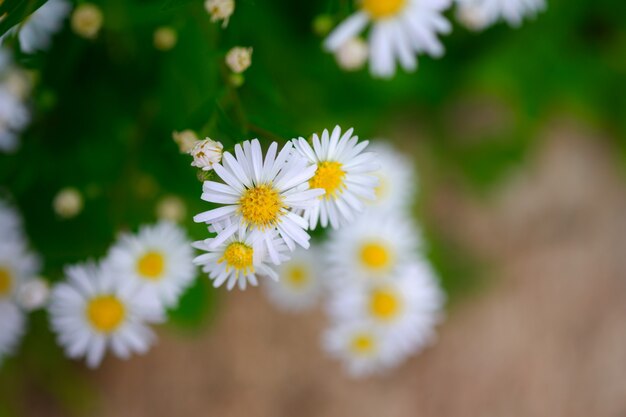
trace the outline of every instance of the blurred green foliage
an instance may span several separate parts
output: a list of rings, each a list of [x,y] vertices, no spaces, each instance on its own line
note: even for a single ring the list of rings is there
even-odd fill
[[[394,138],[398,143],[421,139],[434,155],[436,169],[459,173],[478,190],[486,190],[523,159],[548,118],[566,111],[615,133],[613,138],[626,159],[626,2],[615,0],[548,0],[548,10],[516,30],[502,24],[476,34],[456,25],[452,35],[444,37],[446,56],[437,60],[420,56],[420,69],[414,74],[399,73],[392,81],[373,80],[366,71],[344,74],[330,56],[321,50],[321,39],[312,32],[312,22],[320,13],[330,13],[337,22],[349,12],[347,1],[239,0],[227,30],[211,22],[200,0],[95,0],[105,14],[104,29],[93,42],[74,35],[66,23],[48,51],[27,57],[14,45],[19,63],[34,72],[38,83],[33,95],[34,119],[16,155],[0,155],[0,181],[20,207],[33,246],[44,256],[46,277],[60,279],[64,265],[102,256],[120,230],[135,230],[140,224],[156,221],[154,207],[161,196],[174,193],[186,201],[189,215],[185,225],[195,239],[206,237],[206,227],[192,223],[191,215],[209,208],[199,199],[201,188],[188,156],[179,154],[170,132],[190,128],[232,147],[236,141],[257,137],[263,142],[289,139],[336,125],[354,126],[359,137],[389,136],[398,120],[424,134]],[[0,371],[7,378],[0,378],[0,416],[19,411],[17,391],[40,386],[55,400],[77,413],[84,404],[75,402],[77,388],[84,403],[91,397],[78,381],[82,372],[64,362],[41,313],[31,320],[31,330],[20,353]],[[449,110],[461,101],[475,96],[486,96],[504,104],[512,116],[502,128],[467,136]],[[457,295],[471,286],[473,265],[452,246],[432,235],[429,253],[449,290]],[[216,298],[206,280],[199,280],[171,315],[175,323],[194,327],[204,322]],[[240,89],[230,85],[223,59],[230,46],[253,46],[253,62]],[[75,186],[87,197],[84,211],[74,220],[62,220],[50,209],[53,196],[65,186]],[[0,24],[1,33],[43,1],[4,0],[0,10],[9,14]],[[178,31],[178,44],[167,53],[153,48],[153,30],[167,24]],[[37,346],[49,346],[43,356]]]

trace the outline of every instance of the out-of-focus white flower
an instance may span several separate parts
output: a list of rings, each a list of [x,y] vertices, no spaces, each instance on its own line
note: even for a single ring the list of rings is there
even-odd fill
[[[15,30],[19,31],[18,34],[21,50],[26,53],[33,53],[40,50],[48,49],[53,35],[61,29],[64,21],[71,9],[71,4],[65,0],[49,0],[33,13],[19,26]]]
[[[229,152],[224,152],[222,164],[214,164],[213,168],[218,177],[225,182],[204,181],[202,199],[208,202],[220,204],[220,206],[195,216],[193,221],[214,224],[229,221],[229,225],[219,232],[211,244],[215,248],[221,244],[241,227],[245,227],[250,231],[259,231],[267,244],[270,257],[274,263],[279,263],[270,243],[273,238],[276,230],[292,252],[297,245],[308,248],[310,236],[306,231],[307,222],[293,210],[304,210],[319,203],[319,197],[325,193],[323,189],[309,188],[309,182],[317,167],[293,152],[293,144],[289,141],[277,155],[278,143],[272,142],[264,157],[259,141],[255,139],[235,146],[235,157]]]
[[[323,276],[320,266],[321,257],[318,250],[312,247],[307,250],[299,248],[294,251],[291,258],[277,267],[279,278],[277,281],[269,280],[264,287],[267,295],[271,302],[279,308],[284,310],[296,312],[308,310],[315,306],[322,295],[324,287],[322,282]]]
[[[214,165],[221,162],[223,150],[223,145],[217,141],[213,141],[210,137],[196,143],[189,153],[193,157],[192,166],[199,168],[203,171],[209,171],[213,169]]]
[[[49,284],[44,280],[40,278],[37,278],[30,280],[20,287],[17,293],[17,302],[24,310],[31,311],[39,309],[43,307],[47,304],[50,292]]]
[[[413,202],[415,197],[419,182],[417,175],[411,161],[402,154],[394,149],[391,145],[381,141],[376,141],[371,143],[370,147],[371,151],[376,153],[378,162],[381,166],[374,174],[379,180],[378,184],[375,190],[376,198],[371,204],[372,209],[381,210],[392,210],[397,213],[407,213],[410,206]]]
[[[249,47],[234,47],[229,50],[226,56],[225,61],[229,69],[235,73],[240,74],[250,67],[253,48]]]
[[[82,195],[76,188],[70,187],[66,187],[58,192],[53,201],[53,208],[55,212],[59,217],[67,219],[75,217],[82,211],[84,202]]]
[[[222,21],[222,27],[225,28],[228,24],[229,20],[235,9],[235,0],[206,0],[204,4],[207,11],[211,16],[211,21],[213,22]]]
[[[183,200],[177,196],[173,195],[169,195],[162,198],[158,203],[156,207],[156,214],[159,219],[169,221],[176,223],[181,222],[185,218],[187,213],[187,209],[185,204]]]
[[[32,82],[25,72],[14,64],[10,51],[5,48],[0,48],[0,151],[5,152],[14,152],[18,146],[18,136],[30,121],[30,112],[25,102],[30,92],[32,86]]]
[[[545,0],[457,0],[457,19],[471,30],[481,30],[501,20],[508,22],[508,24],[514,27],[520,26],[522,21],[525,17],[534,17],[536,14],[545,9],[546,5]]]
[[[0,235],[5,243],[24,240],[21,217],[15,209],[4,200],[0,199]]]
[[[172,136],[174,141],[178,146],[181,153],[189,153],[199,141],[197,135],[191,130],[185,130],[180,132],[173,131]]]
[[[163,51],[167,51],[173,48],[177,44],[178,36],[176,30],[171,27],[167,26],[163,26],[156,29],[154,33],[153,38],[154,46],[158,49]]]
[[[18,306],[12,302],[4,300],[0,300],[0,366],[2,363],[3,359],[13,353],[25,331],[25,316]]]
[[[309,181],[310,188],[314,189],[318,188],[326,191],[320,198],[319,204],[311,206],[304,211],[304,218],[308,221],[310,229],[315,229],[319,223],[323,227],[327,227],[329,223],[335,229],[341,225],[354,219],[356,213],[361,212],[365,206],[364,201],[374,200],[377,180],[372,174],[378,167],[374,153],[363,152],[368,145],[368,141],[358,142],[358,137],[353,135],[353,129],[349,129],[342,135],[340,126],[336,126],[330,134],[328,130],[324,130],[320,138],[317,134],[313,134],[311,144],[301,137],[292,141],[298,153],[307,159],[310,165],[315,167],[315,174]]]
[[[341,45],[335,52],[335,58],[339,66],[346,71],[355,71],[361,69],[367,61],[369,53],[369,49],[367,43],[359,37],[355,37],[348,40]]]
[[[397,61],[407,71],[414,71],[417,67],[416,54],[425,52],[433,56],[441,56],[444,48],[436,36],[440,33],[447,33],[451,31],[451,25],[442,14],[451,4],[452,0],[362,0],[358,11],[344,21],[327,37],[324,46],[329,52],[334,52],[342,46],[348,40],[357,36],[372,22],[372,28],[369,36],[370,68],[372,75],[384,78],[390,78],[395,74]]]
[[[108,267],[124,280],[135,284],[154,298],[162,303],[165,308],[175,307],[183,291],[190,286],[196,276],[196,272],[192,263],[193,257],[193,251],[185,233],[180,227],[168,222],[162,222],[152,226],[143,226],[137,235],[123,234],[110,250],[106,262]]]
[[[248,232],[245,227],[239,226],[236,232],[223,241],[216,244],[216,239],[208,239],[194,243],[193,247],[207,252],[195,258],[194,263],[201,266],[203,271],[209,274],[209,278],[213,281],[214,287],[219,287],[225,283],[229,291],[237,284],[241,290],[245,289],[248,283],[253,286],[258,286],[257,274],[276,280],[280,278],[269,263],[277,264],[289,259],[284,253],[289,251],[283,241],[278,239],[275,230],[268,239],[262,240],[259,231]],[[232,224],[227,220],[224,224],[217,224],[212,227],[218,235]],[[274,253],[272,261],[268,256],[268,249]]]
[[[119,358],[126,359],[133,353],[145,353],[155,341],[155,336],[148,323],[162,322],[163,318],[163,311],[152,295],[138,290],[133,283],[119,278],[114,271],[105,265],[85,264],[66,268],[67,281],[54,285],[49,304],[49,313],[52,326],[59,343],[64,349],[68,357],[73,358],[86,357],[87,366],[94,368],[100,364],[106,351],[110,350]]]
[[[100,8],[94,4],[90,3],[82,3],[76,7],[71,17],[71,26],[73,31],[80,36],[88,39],[92,39],[96,38],[102,26],[104,18],[103,14]]]
[[[13,240],[3,240],[0,244],[0,301],[14,301],[21,287],[34,278],[39,273],[40,265],[39,258],[33,253],[27,249],[26,242],[21,238]]]

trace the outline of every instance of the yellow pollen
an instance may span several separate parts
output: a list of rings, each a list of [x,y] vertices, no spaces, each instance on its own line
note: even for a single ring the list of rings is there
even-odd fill
[[[371,335],[365,334],[358,334],[353,336],[350,345],[350,349],[353,353],[362,355],[369,354],[373,352],[375,348],[375,344],[373,339]]]
[[[289,284],[293,287],[300,288],[306,285],[309,281],[309,275],[307,271],[304,267],[298,265],[294,265],[287,269],[285,278]]]
[[[10,271],[6,268],[0,267],[0,296],[3,296],[8,295],[11,289],[12,285],[12,277]]]
[[[87,317],[94,328],[99,332],[108,333],[115,331],[121,324],[125,316],[125,307],[119,299],[112,295],[103,295],[92,298],[87,305]]]
[[[258,185],[254,187],[247,189],[244,193],[239,202],[240,207],[240,211],[245,221],[262,229],[275,226],[278,222],[278,219],[284,207],[280,194],[272,187],[268,185]]]
[[[392,319],[399,313],[400,307],[400,301],[395,293],[388,290],[380,289],[376,289],[371,293],[370,304],[370,312],[375,318],[387,320]]]
[[[383,245],[379,243],[367,243],[361,246],[360,253],[360,257],[363,264],[368,268],[376,270],[380,270],[387,267],[389,265],[391,256],[387,248]]]
[[[142,277],[146,279],[155,281],[160,279],[164,271],[165,267],[165,260],[162,254],[158,252],[154,251],[149,251],[139,258],[137,262],[137,270]]]
[[[324,189],[326,193],[321,197],[327,199],[336,198],[337,194],[341,193],[344,186],[344,180],[346,173],[342,170],[343,167],[341,163],[334,161],[324,161],[319,163],[314,176],[310,179],[309,184],[310,188],[319,188]]]
[[[374,19],[382,19],[386,18],[391,17],[399,13],[405,6],[406,0],[362,0],[362,8]]]
[[[233,268],[246,274],[249,273],[254,272],[253,261],[253,248],[241,242],[234,242],[229,244],[224,252],[224,255],[217,262],[226,262],[227,270]]]

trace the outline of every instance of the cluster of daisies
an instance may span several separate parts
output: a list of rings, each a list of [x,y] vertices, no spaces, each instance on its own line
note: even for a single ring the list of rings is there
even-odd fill
[[[337,126],[332,131],[324,130],[321,135],[313,134],[310,139],[298,138],[288,142],[280,149],[275,141],[264,150],[257,139],[237,144],[232,152],[224,152],[221,143],[208,139],[189,144],[194,166],[215,175],[203,183],[202,199],[215,205],[211,209],[195,216],[195,221],[205,223],[212,237],[194,243],[194,247],[205,252],[194,259],[217,287],[245,289],[248,285],[257,286],[262,279],[266,295],[280,308],[291,311],[307,310],[324,297],[332,323],[324,338],[324,347],[332,355],[342,360],[351,374],[358,376],[381,371],[397,364],[432,340],[435,326],[440,320],[444,296],[428,263],[421,255],[420,231],[410,220],[409,206],[413,198],[415,176],[409,162],[389,147],[358,140],[351,128],[344,132]],[[309,232],[319,227],[329,229],[327,242],[312,245]]]
[[[535,15],[545,8],[545,0],[356,0],[357,11],[340,24],[329,34],[324,43],[324,47],[328,52],[333,52],[339,65],[346,70],[355,70],[360,68],[369,60],[370,73],[375,77],[390,78],[395,74],[397,64],[407,71],[414,71],[417,67],[417,55],[424,53],[434,57],[443,56],[444,49],[439,39],[439,35],[450,33],[453,27],[443,14],[456,3],[458,19],[466,26],[473,30],[481,30],[499,21],[503,20],[514,26],[519,26],[525,17]],[[370,26],[367,42],[359,35]]]

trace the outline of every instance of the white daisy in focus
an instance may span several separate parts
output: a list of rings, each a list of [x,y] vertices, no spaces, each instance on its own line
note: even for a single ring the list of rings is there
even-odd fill
[[[157,299],[167,308],[176,306],[183,291],[191,285],[196,276],[196,272],[192,262],[193,258],[193,251],[184,230],[170,222],[160,222],[155,225],[142,227],[137,234],[123,234],[109,251],[106,262],[110,267],[122,280],[134,283],[143,290]]]
[[[298,153],[307,159],[308,163],[315,168],[315,175],[308,181],[311,188],[326,190],[320,198],[319,204],[312,205],[304,210],[304,219],[308,222],[310,229],[315,229],[319,223],[323,227],[327,227],[329,223],[335,229],[354,219],[355,213],[363,211],[365,206],[364,201],[375,200],[375,189],[378,180],[371,174],[379,168],[375,160],[375,154],[370,152],[363,152],[368,145],[368,141],[358,142],[358,136],[352,136],[353,129],[349,129],[342,135],[340,126],[336,126],[331,133],[324,129],[321,138],[316,134],[312,135],[312,145],[303,138],[294,139],[293,142]]]
[[[277,142],[272,142],[264,158],[258,139],[235,145],[235,157],[229,152],[224,152],[221,164],[213,164],[214,172],[225,182],[204,181],[202,199],[222,206],[194,216],[194,221],[214,224],[230,220],[228,226],[221,230],[211,244],[216,248],[243,226],[252,231],[261,231],[264,235],[264,241],[269,242],[276,229],[290,250],[294,250],[296,244],[308,249],[310,237],[306,231],[307,222],[292,210],[304,210],[317,205],[324,190],[313,188],[309,189],[309,181],[314,175],[316,167],[294,153],[291,142],[287,143],[277,155]],[[273,250],[269,248],[270,256]]]
[[[414,200],[419,182],[416,172],[410,160],[387,143],[381,142],[372,142],[370,146],[370,150],[376,153],[378,162],[381,167],[373,174],[377,177],[379,181],[375,191],[376,199],[370,203],[377,209],[401,211],[406,212]]]
[[[328,306],[330,315],[340,321],[370,321],[386,331],[386,336],[399,352],[406,354],[414,353],[435,339],[435,326],[442,320],[442,309],[445,301],[445,297],[429,265],[424,261],[416,261],[400,268],[396,278],[366,285],[357,285],[334,292]]]
[[[203,271],[208,274],[215,288],[225,284],[227,289],[231,290],[237,285],[242,290],[246,290],[247,284],[258,286],[258,276],[265,276],[275,281],[279,279],[278,275],[269,263],[278,264],[287,260],[289,251],[284,242],[277,235],[275,231],[269,235],[269,243],[259,231],[248,231],[244,226],[239,225],[234,233],[217,245],[214,245],[215,237],[193,243],[193,247],[208,252],[195,257],[194,263],[201,266]],[[212,228],[218,235],[232,224],[227,220],[224,224],[215,224]]]
[[[337,322],[323,334],[323,349],[333,357],[342,361],[347,372],[353,377],[363,377],[373,374],[382,372],[397,365],[403,356],[398,354],[394,347],[385,336],[385,332],[375,325],[366,321]]]
[[[297,312],[308,310],[315,306],[318,301],[321,297],[324,289],[320,267],[321,256],[315,248],[312,247],[306,250],[300,248],[293,251],[291,259],[280,264],[277,268],[279,279],[275,281],[269,281],[264,287],[267,296],[272,303],[280,309],[288,311]]]
[[[342,285],[362,282],[377,281],[395,276],[399,267],[414,258],[418,251],[421,240],[419,230],[413,222],[404,216],[400,216],[391,212],[372,210],[363,215],[349,227],[342,228],[331,232],[327,246],[326,255],[330,273],[329,284]]]
[[[51,42],[52,36],[62,28],[63,22],[72,8],[71,3],[65,0],[49,0],[36,10],[20,25],[16,28],[21,49],[25,53],[32,53],[49,48]]]
[[[13,353],[25,331],[25,316],[18,306],[12,302],[4,300],[0,300],[0,366],[2,363],[3,359]]]
[[[93,369],[100,364],[107,350],[111,350],[115,356],[126,360],[133,353],[145,353],[155,341],[155,335],[147,323],[154,323],[163,321],[163,311],[151,295],[137,290],[136,286],[116,276],[116,272],[103,265],[89,263],[66,268],[67,281],[55,285],[52,291],[49,307],[49,312],[52,328],[57,335],[57,340],[63,347],[68,357],[73,358],[85,357],[88,366]]]
[[[544,10],[546,6],[545,0],[457,0],[458,7],[457,12],[457,19],[471,30],[481,30],[501,20],[505,21],[510,25],[514,27],[519,27],[523,19],[527,17],[533,17],[538,13]]]
[[[407,71],[414,71],[417,66],[416,54],[425,52],[432,56],[438,57],[443,54],[444,49],[437,37],[439,33],[445,34],[451,32],[451,26],[442,13],[451,6],[452,0],[361,0],[359,10],[339,25],[325,40],[324,47],[331,52],[338,50],[346,41],[357,36],[372,22],[372,28],[369,35],[370,63],[370,70],[372,75],[385,78],[391,78],[395,73],[397,61]]]

